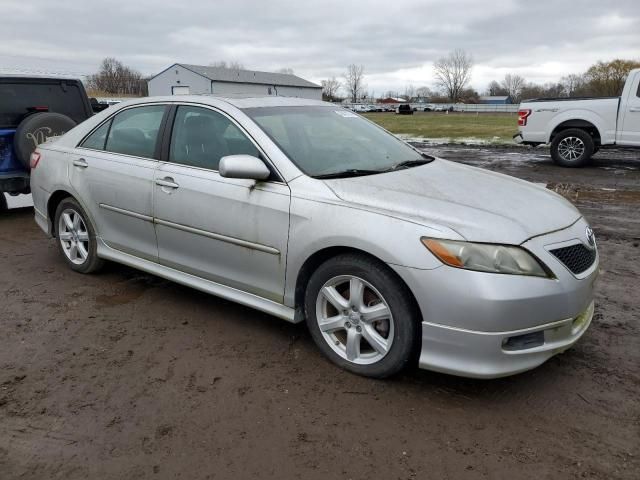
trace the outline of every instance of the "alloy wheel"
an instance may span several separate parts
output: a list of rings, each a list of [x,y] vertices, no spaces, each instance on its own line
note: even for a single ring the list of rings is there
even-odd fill
[[[569,161],[574,161],[578,159],[582,156],[585,151],[585,146],[584,141],[577,137],[570,136],[561,140],[558,145],[558,153],[564,160]]]
[[[89,234],[84,220],[78,212],[69,208],[63,211],[59,219],[58,230],[57,234],[63,251],[68,259],[74,264],[79,265],[83,264],[87,259],[89,255]]]
[[[366,365],[378,362],[390,351],[394,337],[394,322],[390,307],[378,290],[368,282],[356,276],[342,275],[333,278],[326,282],[320,290],[316,302],[316,317],[320,331],[325,341],[340,357],[356,364]]]

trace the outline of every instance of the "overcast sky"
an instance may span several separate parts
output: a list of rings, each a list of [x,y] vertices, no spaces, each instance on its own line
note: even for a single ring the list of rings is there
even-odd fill
[[[0,0],[0,72],[85,74],[94,72],[103,57],[113,56],[146,74],[154,74],[176,62],[207,65],[218,60],[238,61],[249,69],[272,71],[288,66],[298,75],[316,82],[333,75],[340,77],[349,63],[364,64],[368,89],[379,95],[390,89],[402,92],[406,86],[433,86],[432,63],[450,50],[461,48],[473,55],[475,63],[472,85],[482,91],[491,79],[501,79],[505,73],[515,72],[534,82],[554,81],[567,74],[581,72],[594,62],[618,57],[640,59],[640,0],[489,0],[453,0],[319,1],[311,2],[280,0],[258,1],[194,0],[166,3],[148,0],[56,0]]]

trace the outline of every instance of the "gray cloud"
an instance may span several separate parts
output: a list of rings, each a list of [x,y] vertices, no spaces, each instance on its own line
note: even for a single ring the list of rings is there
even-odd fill
[[[384,90],[432,84],[431,63],[454,48],[462,48],[473,54],[476,64],[473,85],[481,89],[493,78],[499,78],[508,72],[517,72],[531,80],[540,82],[554,80],[568,73],[580,72],[597,60],[617,57],[640,58],[640,4],[635,0],[613,2],[546,0],[531,1],[505,0],[482,2],[471,0],[451,0],[447,2],[418,0],[351,2],[328,0],[308,4],[286,0],[254,1],[200,0],[164,5],[148,0],[114,0],[106,2],[30,0],[2,0],[3,27],[0,31],[0,71],[93,73],[104,56],[113,56],[146,74],[154,74],[174,62],[206,64],[219,60],[238,60],[248,68],[268,71],[288,66],[301,76],[317,81],[332,75],[340,76],[349,63],[364,64],[369,87],[380,93]]]

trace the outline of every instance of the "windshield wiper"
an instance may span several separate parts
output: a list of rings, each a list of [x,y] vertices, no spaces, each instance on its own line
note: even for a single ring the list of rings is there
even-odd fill
[[[405,168],[409,168],[426,164],[432,162],[433,158],[424,156],[426,158],[410,160],[401,162],[395,165],[386,171],[393,171]]]
[[[320,179],[342,178],[362,176],[367,175],[378,174],[384,172],[384,170],[378,170],[356,169],[347,169],[341,171],[323,174],[313,176],[313,178]]]

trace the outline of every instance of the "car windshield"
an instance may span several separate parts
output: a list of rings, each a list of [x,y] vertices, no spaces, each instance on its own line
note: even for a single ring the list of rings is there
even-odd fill
[[[426,160],[420,154],[398,139],[354,113],[340,107],[324,106],[297,106],[293,107],[269,107],[249,108],[243,109],[298,167],[306,174],[313,177],[340,174],[340,172],[370,174],[389,170],[400,164]]]

